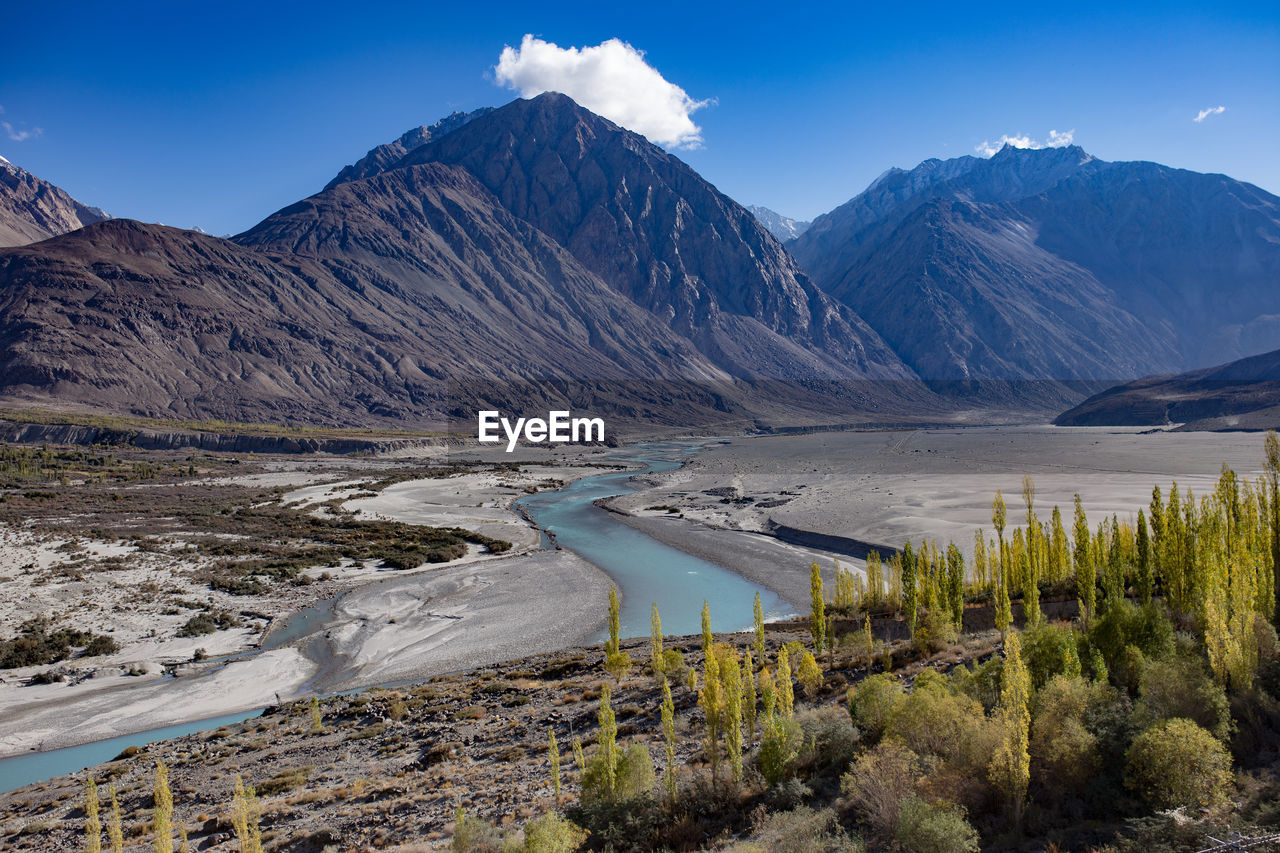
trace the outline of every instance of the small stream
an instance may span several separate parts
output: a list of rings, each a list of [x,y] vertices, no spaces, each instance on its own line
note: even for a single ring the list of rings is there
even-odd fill
[[[626,461],[641,462],[648,466],[642,471],[626,471],[583,478],[558,491],[534,494],[517,502],[541,528],[553,534],[557,543],[604,570],[616,583],[621,594],[620,634],[623,638],[649,635],[651,605],[657,602],[665,635],[685,635],[700,633],[703,600],[710,602],[712,631],[736,632],[751,627],[755,592],[760,592],[766,620],[792,615],[792,608],[775,594],[726,569],[659,542],[615,518],[612,513],[595,505],[597,500],[637,491],[629,482],[633,476],[674,470],[682,465],[682,457],[698,449],[681,444],[655,444],[636,447],[638,453],[625,457]],[[603,641],[605,633],[595,639]]]
[[[641,445],[621,459],[644,463],[647,468],[585,477],[560,490],[538,493],[517,501],[543,530],[543,547],[554,547],[547,533],[554,534],[555,542],[604,570],[616,582],[621,594],[620,634],[623,638],[649,635],[651,603],[658,603],[664,632],[669,635],[697,634],[701,629],[702,601],[710,601],[713,631],[732,632],[751,627],[755,594],[759,591],[767,620],[789,616],[793,609],[778,596],[723,568],[667,546],[616,519],[613,514],[595,505],[596,500],[637,491],[629,482],[634,475],[675,470],[695,447],[674,443]],[[258,715],[260,709],[133,733],[72,747],[0,759],[0,791],[6,791],[113,759],[128,746],[137,746],[223,726]],[[317,603],[295,614],[269,635],[259,649],[230,656],[231,660],[305,641],[332,620],[335,599]]]

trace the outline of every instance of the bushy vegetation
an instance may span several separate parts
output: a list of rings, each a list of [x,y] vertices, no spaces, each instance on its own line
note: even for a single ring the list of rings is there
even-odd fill
[[[77,647],[85,657],[110,654],[119,650],[117,642],[111,637],[73,628],[54,628],[46,619],[38,618],[23,622],[16,637],[6,640],[0,640],[0,669],[8,669],[51,664],[68,658]]]

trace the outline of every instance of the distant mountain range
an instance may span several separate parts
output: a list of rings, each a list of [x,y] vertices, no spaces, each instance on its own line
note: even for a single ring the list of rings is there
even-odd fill
[[[812,223],[806,221],[798,221],[780,214],[768,208],[756,205],[747,205],[747,209],[776,237],[784,243],[795,239],[805,232]]]
[[[473,418],[475,410],[557,400],[640,424],[751,426],[971,417],[970,409],[1055,412],[1112,383],[1220,363],[1280,345],[1280,199],[1246,183],[1144,163],[1105,163],[1076,148],[1003,150],[990,159],[965,157],[887,172],[853,200],[807,225],[728,199],[674,155],[551,92],[416,128],[342,169],[319,194],[284,208],[231,240],[122,220],[87,222],[96,214],[35,177],[0,183],[0,224],[39,243],[0,251],[0,403],[84,407],[139,415],[366,425],[437,424],[443,418]]]
[[[371,153],[315,196],[285,208],[230,241],[134,222],[109,221],[33,246],[0,252],[0,388],[8,400],[37,405],[81,405],[147,415],[362,424],[433,423],[443,416],[474,419],[476,408],[553,398],[653,424],[783,422],[804,411],[823,420],[924,410],[933,397],[856,313],[823,295],[752,215],[709,185],[677,158],[558,95],[548,94],[458,121],[448,133],[418,132]],[[407,152],[392,164],[397,145]]]
[[[103,210],[80,203],[63,190],[0,157],[0,247],[18,246],[43,240],[110,218]]]
[[[856,198],[818,219],[790,248],[820,287],[859,313],[917,373],[932,380],[1013,379],[1117,380],[1205,366],[1280,346],[1280,198],[1222,175],[1200,174],[1144,162],[1103,162],[1073,146],[1038,150],[1007,147],[989,159],[971,157],[925,162],[910,171],[890,170]]]

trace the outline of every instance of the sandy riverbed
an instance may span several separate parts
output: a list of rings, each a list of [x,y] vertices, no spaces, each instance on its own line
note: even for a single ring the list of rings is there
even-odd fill
[[[18,596],[17,583],[9,585],[0,610],[11,630],[31,615],[51,613],[113,636],[122,646],[116,654],[53,665],[69,670],[69,681],[38,686],[25,683],[41,666],[9,671],[0,686],[0,756],[77,744],[145,729],[246,710],[318,691],[337,691],[378,682],[416,678],[577,644],[600,629],[609,584],[605,574],[566,551],[539,551],[539,535],[510,505],[529,488],[545,488],[610,469],[565,465],[526,465],[523,470],[463,474],[443,479],[406,481],[341,506],[363,517],[469,529],[514,543],[510,552],[496,556],[473,544],[467,555],[445,565],[398,572],[369,564],[317,567],[306,574],[324,580],[306,587],[286,586],[280,595],[258,596],[244,602],[194,585],[181,553],[142,554],[86,539],[72,553],[58,548],[64,543],[18,530],[0,531],[0,569],[8,565],[27,593]],[[233,611],[249,605],[263,615],[257,622],[191,639],[175,636],[188,613],[164,614],[135,592],[144,583],[156,583],[170,593],[208,599]],[[304,636],[281,648],[225,663],[191,661],[198,647],[211,658],[249,651],[260,642],[269,619],[273,628],[290,613],[343,594],[325,643],[314,646]],[[296,485],[282,501],[303,506],[369,492],[358,481],[342,480],[343,467],[326,464],[306,473],[293,463],[289,470],[250,477],[243,486]],[[60,577],[60,567],[74,557],[82,580]],[[96,558],[125,557],[125,566],[97,566]]]
[[[1171,481],[1202,494],[1211,489],[1224,463],[1251,480],[1262,471],[1262,433],[1142,433],[1137,430],[1036,426],[843,433],[738,438],[716,443],[694,456],[682,469],[654,476],[651,489],[610,500],[610,507],[633,516],[628,522],[666,543],[742,573],[807,609],[809,565],[816,553],[828,579],[834,553],[788,546],[759,535],[778,525],[892,547],[923,539],[955,542],[968,554],[972,549],[974,531],[982,527],[991,538],[991,502],[996,489],[1004,491],[1011,529],[1023,518],[1022,476],[1031,475],[1037,487],[1036,508],[1046,523],[1056,503],[1069,529],[1074,493],[1080,493],[1092,525],[1111,515],[1130,519],[1147,506],[1156,483],[1167,494]],[[840,563],[861,568],[862,560],[839,555]]]

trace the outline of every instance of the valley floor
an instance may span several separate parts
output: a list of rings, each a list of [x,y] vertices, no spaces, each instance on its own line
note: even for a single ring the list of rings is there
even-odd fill
[[[978,528],[992,538],[991,503],[997,489],[1004,493],[1012,526],[1023,517],[1022,477],[1029,474],[1035,482],[1037,513],[1045,522],[1056,504],[1069,527],[1074,495],[1078,492],[1090,517],[1116,516],[1132,520],[1150,502],[1153,485],[1159,484],[1166,496],[1173,481],[1201,496],[1211,491],[1225,463],[1249,481],[1262,473],[1263,433],[1172,433],[1123,428],[1071,428],[1042,425],[827,433],[732,438],[708,446],[679,470],[650,476],[647,489],[607,501],[632,525],[663,542],[739,572],[799,605],[809,601],[809,563],[816,558],[827,573],[834,558],[847,567],[865,568],[862,554],[869,546],[884,555],[908,541],[936,540],[942,548],[954,541],[969,558]],[[806,542],[807,546],[782,541],[779,536]]]
[[[142,483],[118,487],[129,496],[130,510],[110,517],[80,495],[77,482],[55,484],[46,502],[66,509],[23,521],[17,508],[0,528],[0,637],[13,636],[37,618],[111,638],[114,651],[0,671],[0,756],[57,748],[255,708],[305,695],[435,675],[580,643],[599,629],[609,582],[601,571],[567,551],[541,549],[539,535],[511,506],[516,497],[609,469],[590,466],[589,459],[501,468],[484,465],[421,477],[422,462],[447,463],[447,459],[372,460],[280,457],[256,460],[251,474],[217,472],[172,484]],[[210,576],[220,566],[219,540],[253,549],[252,535],[203,529],[172,516],[185,501],[199,500],[204,491],[219,492],[210,508],[255,501],[302,516],[462,528],[512,545],[501,555],[471,543],[462,557],[409,569],[388,569],[376,559],[339,559],[301,569],[292,582],[273,583],[248,591],[211,589]],[[216,621],[192,630],[192,619],[203,614]]]
[[[531,805],[501,798],[528,781],[546,721],[588,726],[586,712],[567,718],[554,709],[588,698],[597,681],[565,682],[552,670],[596,653],[575,651],[602,626],[609,580],[601,571],[567,551],[541,548],[540,534],[511,507],[518,496],[609,469],[612,452],[584,448],[581,453],[417,459],[264,458],[241,462],[248,471],[207,460],[189,477],[98,488],[72,478],[37,488],[9,489],[0,513],[0,620],[6,637],[38,615],[114,638],[119,648],[108,654],[4,671],[0,685],[0,755],[51,748],[233,711],[275,706],[262,721],[147,749],[147,755],[170,755],[186,792],[200,801],[209,832],[223,832],[217,801],[237,769],[261,778],[269,767],[304,764],[324,782],[330,804],[372,844],[379,835],[365,817],[432,802],[431,819],[403,838],[440,839],[455,805],[464,804],[497,818],[519,819]],[[976,529],[990,529],[991,494],[1003,489],[1012,522],[1021,517],[1022,476],[1034,477],[1041,519],[1057,504],[1068,518],[1077,491],[1091,517],[1136,515],[1158,482],[1208,493],[1224,462],[1250,480],[1262,470],[1262,435],[1158,433],[1089,428],[1002,427],[731,438],[708,444],[679,470],[646,476],[643,489],[605,502],[621,519],[662,541],[742,574],[806,611],[811,561],[862,567],[865,548],[897,548],[908,538],[954,541],[968,552]],[[447,564],[393,571],[372,558],[330,560],[254,592],[210,589],[210,579],[228,566],[216,546],[256,534],[225,522],[226,508],[254,503],[298,526],[306,520],[457,527],[513,546],[501,555],[475,543]],[[309,738],[294,700],[379,684],[411,685],[439,675],[481,669],[472,676],[367,695],[348,712],[326,700],[324,714],[354,721],[339,738],[331,721],[323,737]],[[63,780],[5,796],[8,816],[0,834],[16,835],[38,815],[65,813],[78,782]],[[545,717],[527,721],[502,709],[520,707],[524,690],[558,684]],[[435,729],[383,738],[403,727],[391,702],[434,713]],[[185,637],[192,615],[232,615],[234,623]],[[489,778],[500,751],[509,745],[516,777]],[[328,817],[310,816],[287,831],[323,835]],[[133,762],[118,768],[138,788],[142,770]],[[370,748],[354,748],[361,728],[376,729]],[[546,654],[547,659],[494,669],[503,662]],[[39,673],[55,673],[65,680],[31,685]],[[405,773],[424,775],[408,787],[398,781]],[[287,799],[276,809],[312,811]]]

